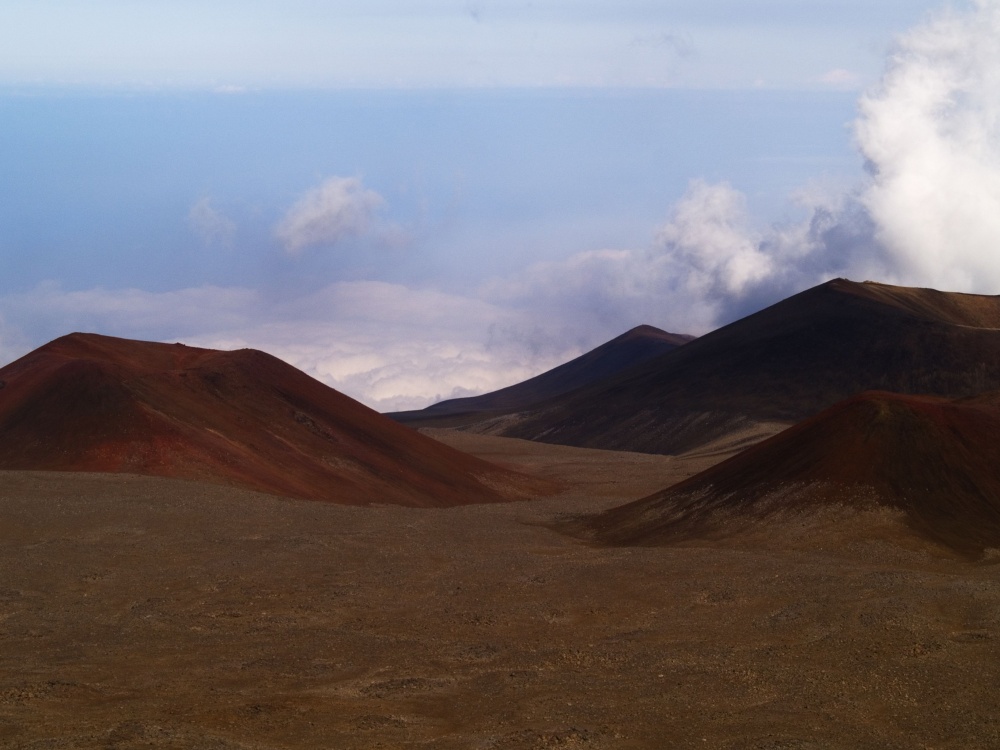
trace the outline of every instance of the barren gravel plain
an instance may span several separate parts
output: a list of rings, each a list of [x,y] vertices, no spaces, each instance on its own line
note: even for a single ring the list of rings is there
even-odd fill
[[[0,746],[7,748],[210,748],[214,750],[301,748],[754,748],[1000,748],[1000,566],[961,559],[901,532],[895,518],[880,514],[795,518],[737,537],[656,548],[600,548],[552,530],[564,516],[600,510],[652,493],[724,457],[725,451],[679,458],[583,450],[439,430],[433,436],[489,460],[563,483],[563,493],[537,501],[428,510],[389,506],[343,507],[180,481],[121,475],[0,472]]]

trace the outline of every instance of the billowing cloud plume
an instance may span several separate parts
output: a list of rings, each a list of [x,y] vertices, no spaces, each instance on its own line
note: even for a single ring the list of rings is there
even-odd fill
[[[744,196],[727,184],[710,185],[702,181],[694,181],[684,197],[674,208],[672,219],[659,231],[658,244],[669,251],[662,258],[689,268],[685,283],[687,288],[700,296],[709,295],[713,296],[739,294],[746,286],[772,275],[774,259],[761,250],[759,239],[750,231]]]
[[[289,254],[295,255],[310,247],[333,246],[346,239],[364,234],[371,228],[376,211],[384,204],[383,198],[376,192],[366,188],[359,178],[332,177],[305,193],[288,211],[275,228],[275,235]]]
[[[209,197],[203,197],[193,205],[188,214],[188,224],[206,247],[219,246],[226,248],[231,247],[237,230],[236,223],[217,210]]]
[[[1000,1],[977,0],[967,12],[948,11],[899,38],[880,85],[861,100],[857,136],[862,152],[872,165],[873,183],[861,198],[877,228],[877,237],[888,252],[902,279],[969,291],[1000,292],[1000,48]]]
[[[872,245],[872,225],[855,198],[817,189],[804,191],[797,197],[808,217],[799,223],[758,228],[747,211],[745,197],[728,183],[711,184],[696,179],[645,250],[608,250],[583,252],[562,261],[536,264],[514,278],[494,280],[483,289],[483,296],[498,304],[544,315],[550,326],[560,322],[568,337],[576,335],[579,346],[593,345],[644,321],[679,332],[700,334],[835,275],[888,278],[880,251]]]

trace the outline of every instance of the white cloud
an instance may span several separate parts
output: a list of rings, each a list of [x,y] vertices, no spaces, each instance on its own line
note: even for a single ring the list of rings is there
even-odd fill
[[[375,213],[385,202],[378,193],[364,187],[359,178],[330,177],[318,186],[305,193],[288,211],[275,229],[275,235],[290,255],[300,254],[305,248],[321,246],[333,246],[345,239],[362,235],[372,227]]]
[[[710,185],[696,180],[674,208],[669,221],[660,228],[653,244],[644,250],[607,250],[582,252],[564,260],[535,264],[513,278],[494,280],[484,288],[483,295],[494,302],[522,310],[564,330],[566,338],[592,347],[638,324],[647,323],[685,333],[702,333],[713,328],[719,315],[718,300],[738,298],[747,287],[771,275],[773,259],[761,250],[761,236],[751,228],[743,196],[727,184]]]
[[[202,198],[192,206],[188,214],[188,224],[206,247],[219,246],[227,248],[232,246],[237,230],[236,224],[214,207],[210,198],[206,196]]]
[[[659,33],[645,33],[637,35],[632,39],[630,46],[637,47],[645,47],[668,50],[680,58],[689,59],[699,56],[696,49],[688,35],[664,31]]]
[[[421,338],[395,335],[390,331],[320,322],[266,325],[228,337],[203,336],[186,342],[213,347],[227,348],[250,346],[268,351],[346,394],[380,411],[393,411],[422,408],[438,400],[491,391],[518,382],[557,365],[581,352],[559,348],[545,357],[529,356],[512,340],[502,347],[487,345],[481,332],[473,328],[458,335],[428,329]]]
[[[679,265],[687,271],[686,288],[698,294],[739,294],[749,285],[772,274],[773,259],[760,250],[760,240],[750,228],[744,196],[726,183],[714,185],[698,180],[692,183],[682,200],[675,206],[671,219],[658,233],[661,260],[669,262],[672,271]]]
[[[900,37],[880,85],[861,100],[857,136],[860,148],[872,166],[873,181],[862,198],[878,228],[878,235],[905,280],[969,291],[1000,292],[1000,57],[1000,1],[978,0],[969,12],[946,12]]]

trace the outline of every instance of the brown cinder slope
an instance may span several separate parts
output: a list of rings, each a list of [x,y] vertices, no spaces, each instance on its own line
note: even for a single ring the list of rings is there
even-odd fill
[[[459,426],[526,409],[538,403],[615,375],[623,370],[685,345],[695,337],[689,335],[670,333],[648,325],[641,325],[570,361],[527,380],[496,391],[478,396],[441,401],[422,410],[387,414],[393,419],[414,427],[431,426]]]
[[[586,447],[665,453],[685,452],[724,434],[743,421],[799,421],[851,395],[870,389],[957,397],[1000,388],[1000,298],[837,279],[801,293],[610,378],[538,405],[530,415],[503,431],[502,435]]]
[[[543,490],[538,483],[447,447],[395,423],[272,356],[254,350],[222,351],[74,333],[45,345],[0,370],[0,469],[137,473],[237,485],[274,494],[352,504],[387,503],[417,506],[443,506],[508,500],[522,493]]]
[[[864,509],[880,506],[902,511],[913,531],[964,553],[975,555],[1000,543],[1000,393],[956,401],[869,391],[842,402],[724,462],[661,492],[590,518],[584,523],[603,541],[617,544],[656,545],[678,540],[738,532],[749,525],[803,511],[837,505]]]

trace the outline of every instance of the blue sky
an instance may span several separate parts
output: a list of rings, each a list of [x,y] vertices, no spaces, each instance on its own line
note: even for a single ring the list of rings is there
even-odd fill
[[[1000,198],[995,93],[1000,8],[995,0],[956,4],[950,12],[931,2],[885,0],[660,2],[432,0],[348,2],[42,2],[0,6],[0,252],[0,361],[5,362],[62,333],[83,329],[139,338],[267,349],[378,409],[417,407],[443,397],[496,388],[548,368],[641,322],[696,334],[836,274],[981,291],[1000,285],[992,254]]]

